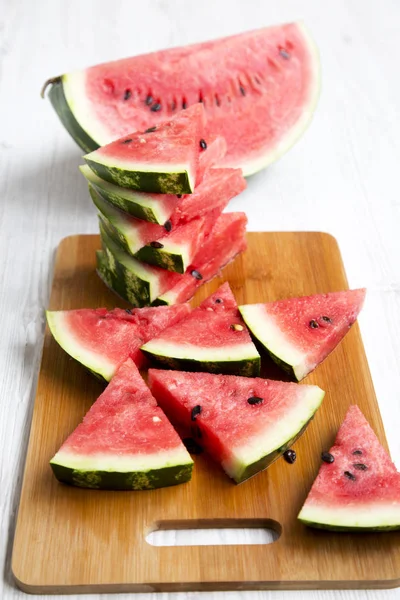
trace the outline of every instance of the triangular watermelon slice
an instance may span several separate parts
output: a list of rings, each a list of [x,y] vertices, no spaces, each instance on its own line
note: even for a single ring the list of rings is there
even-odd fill
[[[226,196],[226,201],[241,192],[245,188],[246,183],[239,169],[213,169],[210,173],[210,167],[225,154],[226,144],[223,138],[219,136],[213,138],[205,151],[201,150],[199,160],[198,175],[196,179],[196,188],[193,194],[194,200],[190,204],[186,199],[192,195],[180,197],[180,195],[146,193],[120,187],[100,178],[86,165],[78,167],[90,185],[103,199],[132,216],[149,222],[164,225],[173,214],[178,204],[181,208],[173,221],[187,220],[203,213],[207,208],[210,201],[223,200]],[[205,177],[207,181],[205,185],[200,185]]]
[[[190,480],[193,462],[174,429],[148,389],[133,362],[129,359],[121,365],[113,379],[106,389],[92,406],[81,423],[67,439],[53,458],[50,463],[55,475],[60,481],[84,488],[126,490],[145,490],[173,485]]]
[[[172,194],[181,194],[192,193],[195,187],[199,158],[199,144],[204,127],[204,110],[201,104],[197,104],[189,109],[180,113],[169,121],[163,122],[140,133],[136,132],[112,142],[84,156],[86,163],[99,177],[119,186],[146,192]]]
[[[363,305],[366,292],[365,288],[325,294],[321,294],[281,300],[264,304],[257,304],[240,306],[239,309],[248,327],[269,353],[272,359],[292,376],[299,381],[316,368],[318,364],[322,362],[344,337],[356,319]]]
[[[154,304],[165,304],[170,305],[181,302],[185,302],[193,296],[197,288],[217,275],[222,268],[235,258],[238,254],[246,249],[246,230],[247,218],[244,212],[222,213],[214,226],[211,234],[197,254],[187,272],[169,289],[156,300]]]
[[[149,388],[174,425],[184,433],[191,431],[196,440],[224,469],[238,484],[269,466],[273,461],[286,451],[304,430],[323,400],[324,392],[318,386],[300,385],[263,379],[200,373],[190,373],[149,369]]]
[[[142,346],[142,351],[151,358],[171,368],[193,371],[207,371],[215,373],[232,373],[248,376],[259,375],[260,367],[260,357],[240,316],[236,301],[227,281],[215,293],[210,296],[177,325],[169,327],[161,334]]]
[[[46,315],[50,330],[56,340],[65,351],[95,374],[108,381],[112,378],[119,365],[130,357],[140,369],[145,365],[146,360],[139,347],[146,341],[159,334],[164,328],[177,323],[191,311],[187,304],[178,304],[170,307],[157,307],[137,309],[120,309],[108,310],[104,308],[90,309],[81,309],[61,311],[47,311]]]
[[[298,518],[307,525],[318,528],[348,531],[381,531],[400,529],[400,474],[363,415],[357,406],[353,405],[349,409],[336,437],[335,443],[328,453],[324,452],[323,457],[327,462],[323,463]]]

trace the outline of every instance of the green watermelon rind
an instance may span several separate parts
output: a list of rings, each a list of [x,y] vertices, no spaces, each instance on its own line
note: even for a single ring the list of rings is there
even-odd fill
[[[140,170],[140,165],[133,166],[129,169],[120,167],[116,165],[117,161],[113,163],[111,158],[107,158],[108,164],[105,162],[102,163],[92,158],[91,152],[83,157],[87,164],[98,177],[118,186],[149,193],[172,194],[176,195],[181,194],[191,194],[194,190],[194,185],[191,180],[188,170],[177,171],[175,172],[166,170],[162,172]]]
[[[376,505],[372,504],[358,508],[358,517],[351,517],[351,511],[347,512],[344,508],[341,515],[330,505],[324,509],[325,515],[323,518],[319,510],[308,506],[306,510],[303,507],[298,516],[298,520],[308,527],[336,532],[382,532],[400,530],[400,506],[397,507],[397,514],[395,518],[396,523],[390,522],[390,506],[382,506],[380,503]],[[360,522],[360,517],[364,520],[364,523]],[[344,524],[345,519],[349,522]]]
[[[243,353],[243,357],[228,360],[218,359],[214,357],[197,359],[196,358],[178,358],[166,355],[166,344],[161,342],[160,352],[157,352],[154,340],[153,343],[144,345],[141,349],[144,354],[151,360],[164,367],[175,370],[195,372],[207,372],[215,374],[239,375],[246,377],[254,377],[260,375],[261,361],[260,356],[251,355],[247,352]],[[193,357],[196,353],[196,348],[193,347],[187,350]],[[226,353],[228,356],[230,348],[226,348]],[[220,350],[224,353],[222,348]],[[147,349],[146,346],[151,349]]]
[[[57,455],[50,462],[51,467],[56,478],[61,482],[77,487],[90,489],[109,490],[130,490],[141,491],[154,489],[176,485],[190,481],[192,474],[193,466],[193,462],[171,466],[167,465],[162,467],[145,471],[119,471],[81,469],[57,462]]]
[[[97,254],[97,270],[99,275],[106,285],[121,297],[135,307],[141,307],[150,305],[152,301],[156,299],[158,295],[158,282],[157,277],[150,273],[146,266],[141,263],[118,248],[114,241],[108,236],[101,222],[100,229],[103,255]]]
[[[99,217],[102,225],[108,236],[127,253],[139,261],[171,271],[183,274],[190,262],[189,254],[186,248],[183,244],[178,246],[163,239],[163,248],[156,248],[148,244],[137,249],[138,244],[140,247],[140,240],[129,239],[128,235],[123,230],[123,228],[113,216],[111,212],[104,208],[102,200],[98,198],[96,193],[93,189],[89,189],[91,196],[94,203],[100,212]]]
[[[124,188],[121,188],[100,178],[86,165],[81,165],[79,169],[86,179],[90,187],[92,187],[103,200],[109,203],[113,206],[137,218],[145,221],[162,225],[169,219],[173,211],[165,211],[161,205],[145,194]]]
[[[61,348],[86,368],[94,375],[102,381],[109,382],[113,376],[117,365],[107,361],[104,357],[87,350],[80,345],[79,341],[75,341],[69,330],[68,326],[63,325],[63,311],[46,311],[46,317],[48,325],[52,335]]]

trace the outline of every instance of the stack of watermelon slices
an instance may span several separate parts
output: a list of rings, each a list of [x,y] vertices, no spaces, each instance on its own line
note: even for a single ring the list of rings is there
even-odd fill
[[[211,167],[225,155],[226,147],[224,139],[218,136],[205,140],[205,119],[203,106],[199,104],[178,114],[174,119],[115,141],[85,156],[86,165],[81,167],[81,171],[88,181],[90,194],[99,214],[102,248],[97,254],[97,271],[102,280],[114,291],[133,306],[139,307],[154,304],[171,304],[188,300],[199,285],[209,280],[246,247],[245,232],[247,220],[244,213],[222,213],[231,198],[242,192],[246,185],[241,169]]]

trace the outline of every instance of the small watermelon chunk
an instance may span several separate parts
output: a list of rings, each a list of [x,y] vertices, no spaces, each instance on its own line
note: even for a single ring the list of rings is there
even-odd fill
[[[179,113],[175,118],[139,133],[133,133],[116,140],[84,156],[86,163],[99,177],[119,186],[151,193],[181,194],[192,193],[195,187],[199,158],[199,141],[204,125],[204,110],[201,104],[197,104],[186,111]]]
[[[260,357],[237,308],[237,304],[227,281],[213,294],[203,301],[199,307],[194,310],[178,324],[168,328],[141,347],[142,351],[150,358],[170,368],[192,371],[206,371],[216,373],[233,373],[250,377],[259,374],[260,368]]]
[[[383,531],[400,529],[400,474],[358,407],[353,405],[349,409],[339,430],[334,444],[329,453],[333,458],[333,462],[322,464],[305,503],[298,516],[299,520],[311,527],[340,531]]]
[[[98,376],[108,381],[112,378],[120,365],[129,357],[133,360],[138,368],[142,368],[147,362],[139,347],[170,325],[177,323],[191,311],[187,304],[178,304],[170,307],[159,307],[123,310],[118,308],[110,311],[104,308],[90,309],[81,309],[61,311],[46,311],[48,325],[53,337],[66,352]]]
[[[197,288],[217,275],[221,269],[234,259],[237,255],[246,249],[246,230],[247,218],[245,213],[236,212],[234,213],[223,213],[217,221],[210,237],[205,241],[204,245],[197,254],[187,272],[166,292],[159,297],[153,304],[164,304],[171,305],[176,303],[185,302],[193,296]],[[192,275],[192,273],[200,274],[201,279]]]
[[[191,431],[197,442],[222,466],[226,473],[238,483],[242,482],[267,467],[290,447],[303,431],[323,400],[324,392],[318,386],[300,385],[263,379],[201,373],[190,373],[149,369],[149,385],[153,394],[174,425],[185,431]]]
[[[96,253],[97,263],[97,273],[104,283],[118,295],[135,307],[148,306],[178,281],[182,275],[140,262],[122,250],[109,236],[102,222],[100,222],[100,229],[103,251]]]
[[[193,466],[193,462],[177,434],[145,384],[133,362],[128,358],[121,366],[106,389],[92,406],[81,423],[67,439],[50,462],[54,474],[59,481],[83,488],[123,490],[146,490],[179,484],[190,480]]]
[[[364,302],[366,290],[361,289],[324,294],[319,294],[281,300],[264,304],[257,304],[240,306],[239,309],[248,327],[269,353],[272,359],[298,381],[304,378],[320,364],[341,341],[357,318]]]

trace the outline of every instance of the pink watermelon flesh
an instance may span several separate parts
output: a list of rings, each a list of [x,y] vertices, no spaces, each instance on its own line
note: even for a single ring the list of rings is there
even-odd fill
[[[217,275],[222,268],[235,258],[238,254],[246,249],[246,230],[247,218],[245,213],[223,213],[216,222],[212,233],[194,259],[192,264],[176,284],[158,299],[158,303],[172,304],[187,301],[193,296],[197,288]],[[195,277],[192,273],[200,275]]]
[[[225,470],[229,476],[239,483],[270,465],[302,431],[323,400],[324,392],[318,387],[262,379],[202,373],[191,373],[150,369],[148,382],[151,390],[158,402],[172,422],[186,436],[190,431],[197,441]]]
[[[310,120],[318,99],[319,89],[319,63],[317,50],[301,23],[293,23],[265,28],[182,48],[174,48],[100,65],[63,76],[62,83],[66,99],[79,126],[99,145],[110,142],[135,130],[143,130],[175,114],[177,110],[201,102],[205,108],[207,116],[207,131],[205,136],[222,135],[227,143],[228,151],[220,165],[243,168],[244,174],[248,175],[264,167],[280,156],[300,137]]]
[[[349,409],[337,435],[335,442],[329,452],[335,460],[331,463],[323,463],[299,516],[300,520],[311,526],[332,529],[375,530],[400,529],[400,474],[358,407],[353,405]]]
[[[145,344],[142,349],[145,354],[161,363],[173,368],[181,368],[187,370],[202,370],[214,372],[227,372],[251,376],[259,373],[260,363],[260,357],[240,316],[236,302],[228,283],[226,282],[177,325],[168,328],[163,332]]]
[[[196,187],[202,181],[204,176],[208,169],[221,162],[226,153],[227,149],[226,140],[221,136],[211,136],[204,140],[206,147],[201,147],[205,144],[200,144],[200,150],[199,161],[196,180]]]
[[[297,380],[301,380],[326,358],[344,337],[357,318],[364,302],[366,289],[359,289],[332,293],[292,298],[264,304],[244,305],[239,308],[247,325],[254,335],[263,345],[277,363],[292,374]]]
[[[191,311],[187,304],[179,304],[170,307],[155,307],[125,310],[117,308],[110,311],[104,308],[92,309],[81,309],[65,311],[47,311],[47,318],[50,329],[55,339],[65,351],[93,372],[109,381],[119,367],[129,356],[139,368],[143,368],[147,361],[140,349],[141,345],[160,333],[164,328],[177,323]]]
[[[174,429],[148,389],[131,359],[127,359],[119,368],[112,381],[86,414],[82,422],[67,439],[50,462],[57,479],[81,487],[121,489],[147,489],[180,483],[191,478],[192,461]]]
[[[170,218],[172,225],[188,221],[196,217],[202,216],[208,213],[211,208],[222,211],[231,199],[242,192],[246,187],[246,182],[240,169],[210,169],[205,173],[202,185],[197,188],[193,194],[188,195],[184,195],[176,206]]]
[[[97,149],[84,157],[90,168],[94,170],[99,176],[120,186],[152,192],[180,193],[174,189],[174,180],[181,173],[186,172],[189,180],[189,186],[194,192],[199,161],[199,153],[200,141],[203,137],[204,125],[204,109],[199,103],[186,111],[180,113],[170,120],[159,124],[155,129],[150,128],[139,133],[132,133]],[[149,175],[146,181],[150,187],[146,190],[141,179],[136,186],[137,172],[142,172]],[[167,176],[171,173],[171,178],[162,183],[163,173]],[[160,177],[152,177],[152,173],[160,173]],[[156,187],[152,188],[154,178]],[[132,172],[133,178],[127,175]]]

